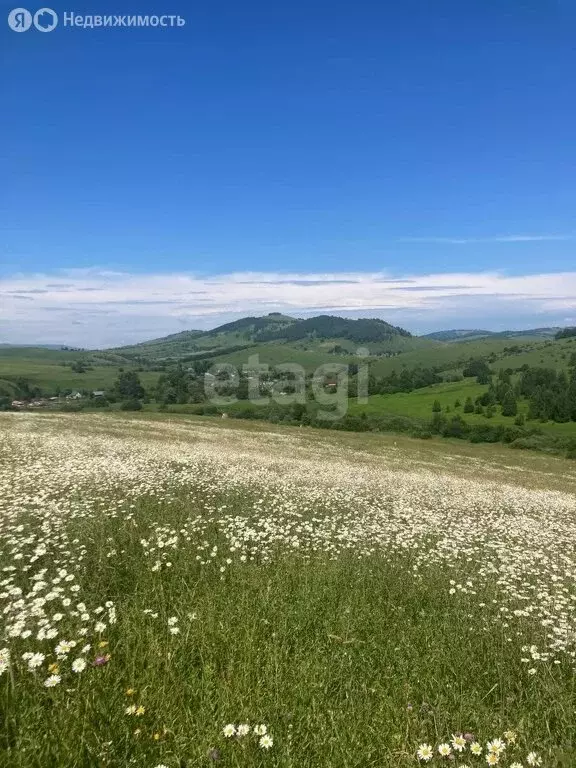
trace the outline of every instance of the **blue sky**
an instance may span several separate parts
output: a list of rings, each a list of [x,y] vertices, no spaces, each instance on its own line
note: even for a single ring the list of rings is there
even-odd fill
[[[49,33],[12,33],[4,19],[13,5],[2,4],[0,162],[3,186],[0,204],[0,341],[67,341],[92,346],[115,339],[132,340],[188,327],[208,327],[231,317],[276,308],[302,315],[317,310],[388,317],[418,332],[449,326],[515,327],[576,322],[576,182],[576,5],[561,0],[396,2],[236,2],[156,4],[145,2],[51,4],[57,13],[179,13],[187,25],[172,29],[56,29]],[[376,276],[411,280],[414,291],[363,294],[352,301],[329,286],[379,283]],[[196,289],[170,304],[170,288],[159,299],[154,284],[182,286],[189,279]],[[317,291],[284,291],[291,274]],[[217,300],[209,288],[215,282],[229,286]],[[279,287],[276,298],[267,294],[272,276]],[[505,280],[527,277],[521,291]],[[232,287],[251,283],[251,292],[233,293]],[[487,282],[478,300],[477,277]]]

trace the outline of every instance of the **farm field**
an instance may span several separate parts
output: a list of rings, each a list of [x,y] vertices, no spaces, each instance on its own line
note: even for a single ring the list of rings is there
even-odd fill
[[[0,413],[0,548],[2,624],[0,647],[0,764],[17,768],[100,766],[190,768],[194,766],[407,766],[428,765],[573,766],[576,762],[575,688],[576,470],[573,462],[540,455],[518,455],[500,446],[477,446],[376,435],[338,434],[154,414],[60,414]]]

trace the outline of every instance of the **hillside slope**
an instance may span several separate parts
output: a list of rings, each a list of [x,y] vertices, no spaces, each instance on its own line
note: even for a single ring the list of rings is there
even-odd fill
[[[434,342],[413,337],[408,331],[376,318],[351,319],[328,315],[299,319],[278,313],[271,313],[263,317],[248,317],[227,323],[209,331],[188,331],[135,345],[113,349],[114,353],[130,359],[151,360],[172,360],[206,356],[229,355],[255,346],[265,356],[273,345],[275,349],[280,345],[285,348],[285,354],[273,353],[272,357],[291,359],[296,351],[300,353],[304,351],[323,357],[327,355],[355,355],[359,346],[367,346],[372,354],[393,354],[426,346],[434,346]]]
[[[485,338],[500,338],[509,339],[529,336],[534,338],[549,339],[554,338],[555,334],[560,330],[558,327],[543,327],[539,328],[516,331],[512,330],[507,330],[499,332],[479,329],[460,329],[444,330],[425,334],[422,338],[446,342],[470,341]]]

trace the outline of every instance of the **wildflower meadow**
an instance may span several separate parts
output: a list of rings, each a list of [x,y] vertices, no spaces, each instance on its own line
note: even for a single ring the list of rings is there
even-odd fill
[[[463,457],[418,453],[417,441],[349,437],[306,429],[252,428],[184,417],[0,413],[0,767],[29,768],[256,766],[355,768],[438,766],[568,767],[576,765],[576,480],[573,463],[555,458],[535,471],[527,458],[506,466],[482,448]]]

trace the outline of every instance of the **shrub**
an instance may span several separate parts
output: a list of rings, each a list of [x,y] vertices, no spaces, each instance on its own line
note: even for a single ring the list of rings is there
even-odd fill
[[[446,424],[442,430],[443,437],[452,437],[462,439],[466,436],[469,431],[469,425],[459,416],[455,416]]]
[[[432,433],[428,430],[419,428],[414,430],[410,433],[412,437],[425,440],[430,439],[433,437]]]
[[[544,435],[533,435],[535,434],[524,437],[521,437],[513,441],[510,445],[511,448],[526,450],[537,450],[552,453],[560,453],[560,447],[555,439]]]
[[[142,404],[140,400],[134,399],[130,399],[122,402],[120,406],[120,410],[125,411],[138,411],[142,409]]]

